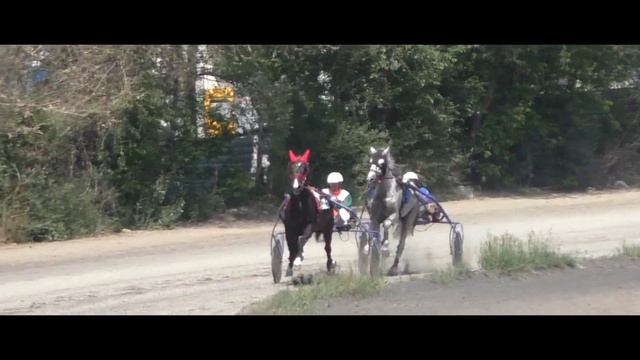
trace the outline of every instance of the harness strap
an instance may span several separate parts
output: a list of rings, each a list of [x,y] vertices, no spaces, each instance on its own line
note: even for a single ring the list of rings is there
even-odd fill
[[[321,194],[320,193],[316,188],[310,185],[307,185],[306,187],[312,194],[316,203],[317,208],[320,212],[321,208],[321,204],[322,206],[320,199]]]

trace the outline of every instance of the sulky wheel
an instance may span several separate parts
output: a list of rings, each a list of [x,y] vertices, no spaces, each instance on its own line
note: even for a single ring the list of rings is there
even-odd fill
[[[460,224],[455,224],[452,228],[450,234],[451,251],[452,257],[452,262],[453,266],[457,266],[462,263],[463,247],[464,235],[463,226]]]
[[[369,263],[369,255],[370,249],[366,249],[367,245],[371,242],[369,237],[371,237],[369,233],[365,232],[368,229],[362,228],[358,229],[362,231],[358,235],[358,268],[360,275],[365,275],[368,273]]]
[[[370,273],[372,277],[377,277],[382,275],[382,263],[383,261],[381,249],[381,242],[379,236],[369,236],[371,240],[370,243],[370,250],[369,259],[370,269]]]
[[[271,266],[274,283],[279,283],[281,279],[282,273],[282,262],[284,250],[284,234],[277,234],[272,236],[271,247]]]

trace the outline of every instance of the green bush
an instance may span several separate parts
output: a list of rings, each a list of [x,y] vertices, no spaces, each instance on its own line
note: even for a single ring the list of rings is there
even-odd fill
[[[250,202],[254,195],[252,191],[254,183],[249,174],[245,171],[238,169],[229,169],[224,179],[224,184],[218,189],[218,193],[224,200],[224,204],[229,207],[235,207],[244,205]]]
[[[181,199],[177,203],[170,205],[161,207],[159,213],[158,220],[157,218],[156,224],[162,227],[167,228],[172,228],[179,220],[182,217],[185,201]]]
[[[89,235],[106,228],[110,223],[101,210],[95,194],[89,189],[85,181],[76,181],[58,185],[54,185],[45,191],[40,191],[39,195],[31,197],[30,206],[30,216],[31,222],[27,229],[28,238],[35,241],[68,239],[74,237]]]
[[[225,210],[225,203],[223,197],[219,194],[215,192],[211,192],[198,198],[191,202],[191,206],[185,214],[184,219],[191,221],[204,221],[211,218],[214,215]]]

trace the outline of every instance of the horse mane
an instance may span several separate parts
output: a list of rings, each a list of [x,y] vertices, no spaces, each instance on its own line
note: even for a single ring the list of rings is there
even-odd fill
[[[388,168],[393,176],[400,177],[406,170],[409,166],[409,165],[405,163],[401,164],[402,163],[396,163],[395,159],[393,157],[389,151],[387,158]]]
[[[390,168],[394,168],[395,166],[395,161],[390,151],[389,151],[386,156],[387,160],[387,167]]]

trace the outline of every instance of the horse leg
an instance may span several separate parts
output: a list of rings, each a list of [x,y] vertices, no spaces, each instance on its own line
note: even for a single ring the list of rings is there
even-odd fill
[[[384,256],[388,256],[389,254],[389,230],[393,225],[397,218],[397,213],[394,212],[394,213],[387,218],[383,223],[382,225],[384,230],[383,244],[382,249]]]
[[[328,229],[323,230],[323,235],[325,243],[325,249],[324,247],[327,257],[327,272],[331,272],[335,269],[336,263],[332,258],[331,255],[332,250],[331,246],[333,229],[330,226]]]
[[[287,277],[292,276],[292,269],[294,261],[298,252],[298,237],[294,231],[290,230],[286,232],[286,239],[289,252],[289,261],[287,269],[285,276]]]
[[[408,236],[411,228],[414,226],[418,211],[417,207],[412,209],[408,215],[404,218],[400,220],[401,231],[400,238],[393,264],[389,270],[387,275],[393,276],[398,274],[398,267],[400,258],[403,252],[405,247],[406,239]]]
[[[302,234],[298,237],[297,241],[298,245],[298,252],[296,253],[296,257],[294,261],[294,265],[301,265],[301,264],[303,257],[303,252],[304,246],[313,233],[313,224],[308,224],[305,228]]]
[[[406,231],[404,223],[401,223],[401,232],[400,237],[395,256],[394,261],[391,267],[388,272],[389,277],[390,276],[394,276],[398,274],[398,268],[399,260],[404,250],[407,232]]]
[[[375,235],[378,241],[380,241],[380,223],[377,222],[372,220],[369,226],[369,231],[373,232]]]

